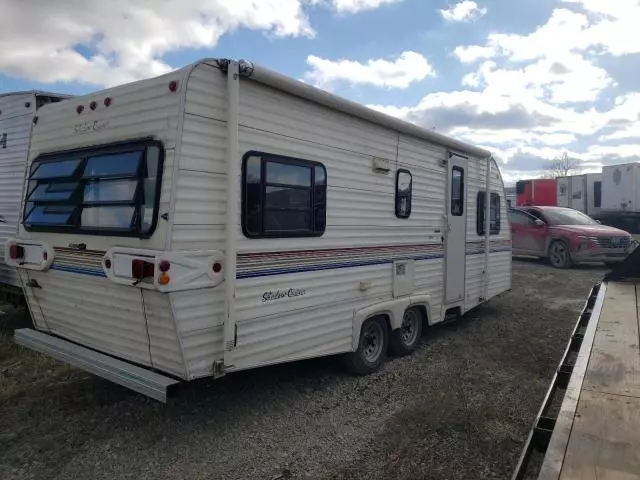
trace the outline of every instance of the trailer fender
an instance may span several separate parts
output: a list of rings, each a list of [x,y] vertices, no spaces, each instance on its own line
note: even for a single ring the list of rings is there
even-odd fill
[[[411,295],[410,300],[411,298],[410,306],[415,306],[424,308],[424,312],[426,315],[426,322],[425,326],[433,324],[432,320],[433,318],[430,305],[431,305],[431,295],[425,294],[420,295]]]
[[[385,316],[388,320],[391,331],[401,327],[405,310],[412,305],[425,307],[428,318],[430,318],[430,295],[413,295],[394,299],[374,304],[361,309],[354,312],[353,326],[352,345],[353,350],[357,349],[362,325],[367,319],[378,316]]]

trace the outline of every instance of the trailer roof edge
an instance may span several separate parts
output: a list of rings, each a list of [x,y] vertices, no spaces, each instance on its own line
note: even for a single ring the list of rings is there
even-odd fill
[[[376,124],[446,147],[456,152],[464,153],[474,156],[484,158],[492,156],[491,152],[484,149],[420,127],[414,124],[380,112],[289,77],[269,69],[254,64],[248,61],[240,60],[240,73],[245,77],[291,94]],[[200,62],[212,62],[224,70],[231,60],[227,59],[207,59]]]

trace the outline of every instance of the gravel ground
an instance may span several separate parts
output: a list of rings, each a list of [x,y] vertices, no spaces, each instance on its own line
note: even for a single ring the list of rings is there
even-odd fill
[[[585,266],[562,272],[536,261],[514,261],[513,289],[454,323],[429,329],[419,350],[412,357],[390,360],[379,373],[358,379],[344,374],[337,359],[320,359],[231,375],[217,382],[202,381],[187,385],[165,406],[106,382],[12,345],[6,332],[0,335],[0,479],[268,479],[308,478],[319,479],[470,479],[509,478],[577,316],[592,285],[606,273],[602,266]],[[3,326],[19,322],[19,314],[8,309],[0,319]]]

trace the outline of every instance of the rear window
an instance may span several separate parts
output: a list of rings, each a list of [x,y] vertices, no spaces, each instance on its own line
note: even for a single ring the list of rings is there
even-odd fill
[[[137,236],[143,238],[152,234],[157,222],[162,166],[164,153],[161,145],[153,140],[91,149],[74,152],[40,156],[33,161],[29,175],[23,219],[26,230],[43,231],[60,231],[104,235]]]

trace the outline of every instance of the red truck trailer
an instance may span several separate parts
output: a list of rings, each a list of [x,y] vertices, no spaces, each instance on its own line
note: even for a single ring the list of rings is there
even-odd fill
[[[525,206],[529,205],[542,206],[556,206],[557,202],[556,183],[556,179],[533,179],[529,180],[521,180],[516,183],[516,202],[517,206]]]

